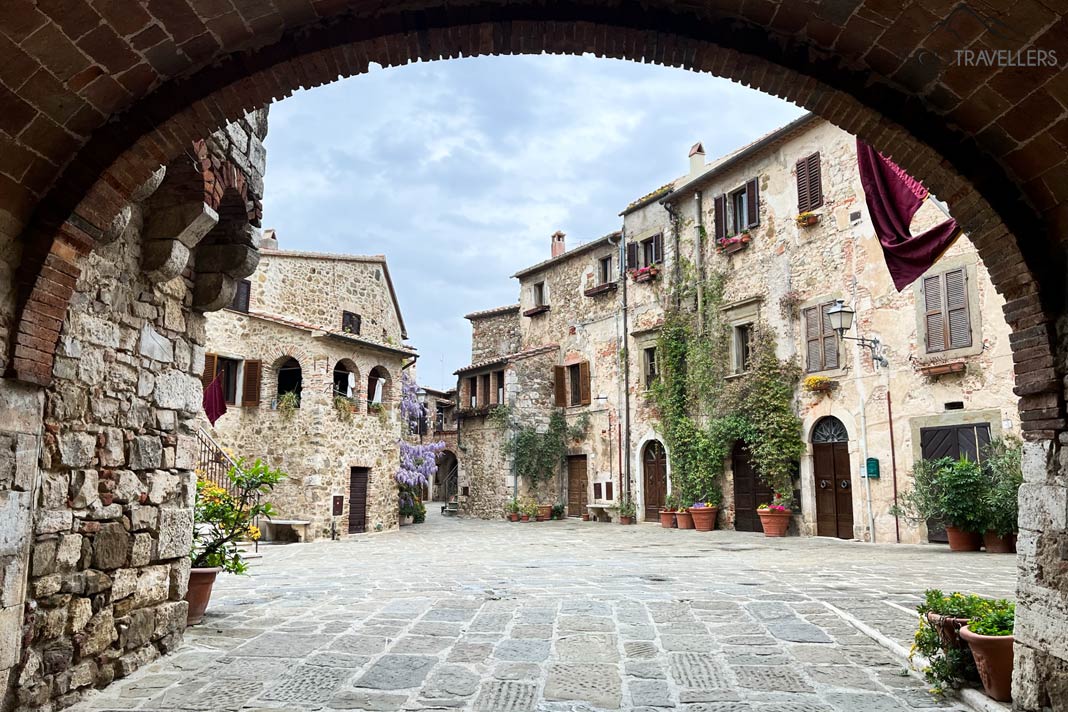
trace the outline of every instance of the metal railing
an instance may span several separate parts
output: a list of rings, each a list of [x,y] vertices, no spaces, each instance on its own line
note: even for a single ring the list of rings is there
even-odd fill
[[[446,478],[445,485],[445,501],[448,502],[453,501],[453,498],[458,496],[458,463],[451,468],[451,469]]]
[[[236,489],[230,479],[228,474],[231,468],[241,471],[237,464],[202,427],[197,429],[198,452],[196,468],[201,479],[205,480],[225,490],[232,495],[237,495]]]

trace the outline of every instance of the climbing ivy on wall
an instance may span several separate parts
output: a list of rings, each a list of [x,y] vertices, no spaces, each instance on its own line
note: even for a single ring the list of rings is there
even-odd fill
[[[572,426],[568,426],[562,412],[556,409],[550,416],[547,428],[540,428],[534,425],[519,425],[510,439],[505,440],[505,452],[513,458],[516,475],[527,480],[533,489],[544,495],[545,485],[552,481],[567,453],[569,442],[583,437],[588,429],[589,421],[587,414],[582,415]]]
[[[693,278],[691,270],[683,268],[684,278],[657,340],[660,377],[649,393],[660,417],[660,428],[672,463],[672,487],[686,503],[718,499],[724,465],[736,440],[746,443],[755,471],[784,501],[792,499],[792,474],[805,446],[801,438],[801,422],[795,410],[793,394],[801,373],[797,364],[780,360],[776,354],[776,333],[766,322],[754,325],[749,373],[727,380],[732,332],[722,318],[723,275],[716,274],[702,283]],[[703,300],[703,320],[693,307],[699,289]]]

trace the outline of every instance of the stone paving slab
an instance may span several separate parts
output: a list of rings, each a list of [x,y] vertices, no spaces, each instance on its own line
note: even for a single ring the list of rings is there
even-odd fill
[[[766,539],[755,534],[664,530],[654,525],[625,527],[578,521],[526,524],[442,518],[431,513],[426,523],[397,532],[301,545],[267,546],[247,577],[220,576],[205,623],[188,631],[182,648],[81,701],[74,712],[109,710],[317,711],[450,709],[483,712],[593,712],[619,709],[652,712],[891,712],[963,708],[929,696],[922,681],[904,672],[901,661],[847,621],[850,616],[908,648],[915,625],[914,607],[929,587],[1011,597],[1016,578],[1013,556],[955,554],[939,546],[866,545],[819,538]]]

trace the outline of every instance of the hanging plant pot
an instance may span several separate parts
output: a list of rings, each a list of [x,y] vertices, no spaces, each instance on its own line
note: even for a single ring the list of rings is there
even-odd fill
[[[187,625],[196,625],[201,622],[209,603],[214,583],[218,574],[222,569],[219,567],[191,568],[187,592],[185,599],[189,604],[187,616]]]
[[[980,551],[982,544],[982,536],[977,532],[968,532],[953,526],[945,526],[949,545],[951,551],[967,552]]]
[[[681,510],[676,513],[677,529],[694,529],[694,521],[689,511],[687,510]]]
[[[1011,702],[1011,685],[1014,660],[1014,635],[998,636],[981,635],[974,633],[965,625],[960,628],[960,637],[970,648],[987,696],[999,702]]]

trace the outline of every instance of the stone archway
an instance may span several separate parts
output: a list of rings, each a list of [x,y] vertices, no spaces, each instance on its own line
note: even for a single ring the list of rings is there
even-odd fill
[[[0,323],[6,332],[0,361],[15,380],[44,386],[55,380],[62,322],[82,307],[70,299],[86,259],[106,240],[115,220],[159,168],[187,155],[192,145],[246,113],[296,91],[367,71],[372,62],[391,67],[419,59],[510,53],[584,53],[658,63],[724,76],[804,106],[882,149],[946,200],[971,237],[1007,304],[1023,427],[1029,439],[1029,481],[1021,495],[1025,550],[1035,552],[1022,568],[1018,679],[1031,681],[1032,698],[1017,701],[1026,708],[1038,708],[1051,693],[1053,675],[1068,675],[1068,648],[1041,633],[1068,605],[1056,579],[1065,531],[1064,513],[1048,511],[1045,503],[1063,500],[1067,485],[1057,437],[1065,430],[1062,344],[1056,322],[1064,317],[1062,235],[1068,226],[1067,87],[1058,73],[1041,67],[970,68],[950,62],[961,43],[1016,50],[1026,46],[1068,54],[1068,21],[1062,12],[1000,0],[977,11],[960,2],[937,17],[921,6],[878,2],[746,2],[739,8],[677,0],[473,1],[462,5],[414,0],[396,11],[366,0],[335,3],[304,0],[249,0],[237,6],[204,0],[148,5],[80,3],[78,14],[17,0],[0,11],[0,98],[8,109],[0,120],[0,243],[4,248],[0,274],[10,287],[0,296]],[[36,451],[22,440],[40,432],[41,417],[5,421],[15,455]],[[39,392],[10,381],[4,388],[31,412],[41,413]],[[224,201],[226,175],[196,159],[212,196]],[[69,437],[78,461],[94,462],[91,442]],[[1013,28],[1009,41],[989,31],[996,23]],[[33,471],[32,459],[20,455],[18,466]],[[3,599],[4,615],[21,603]]]

